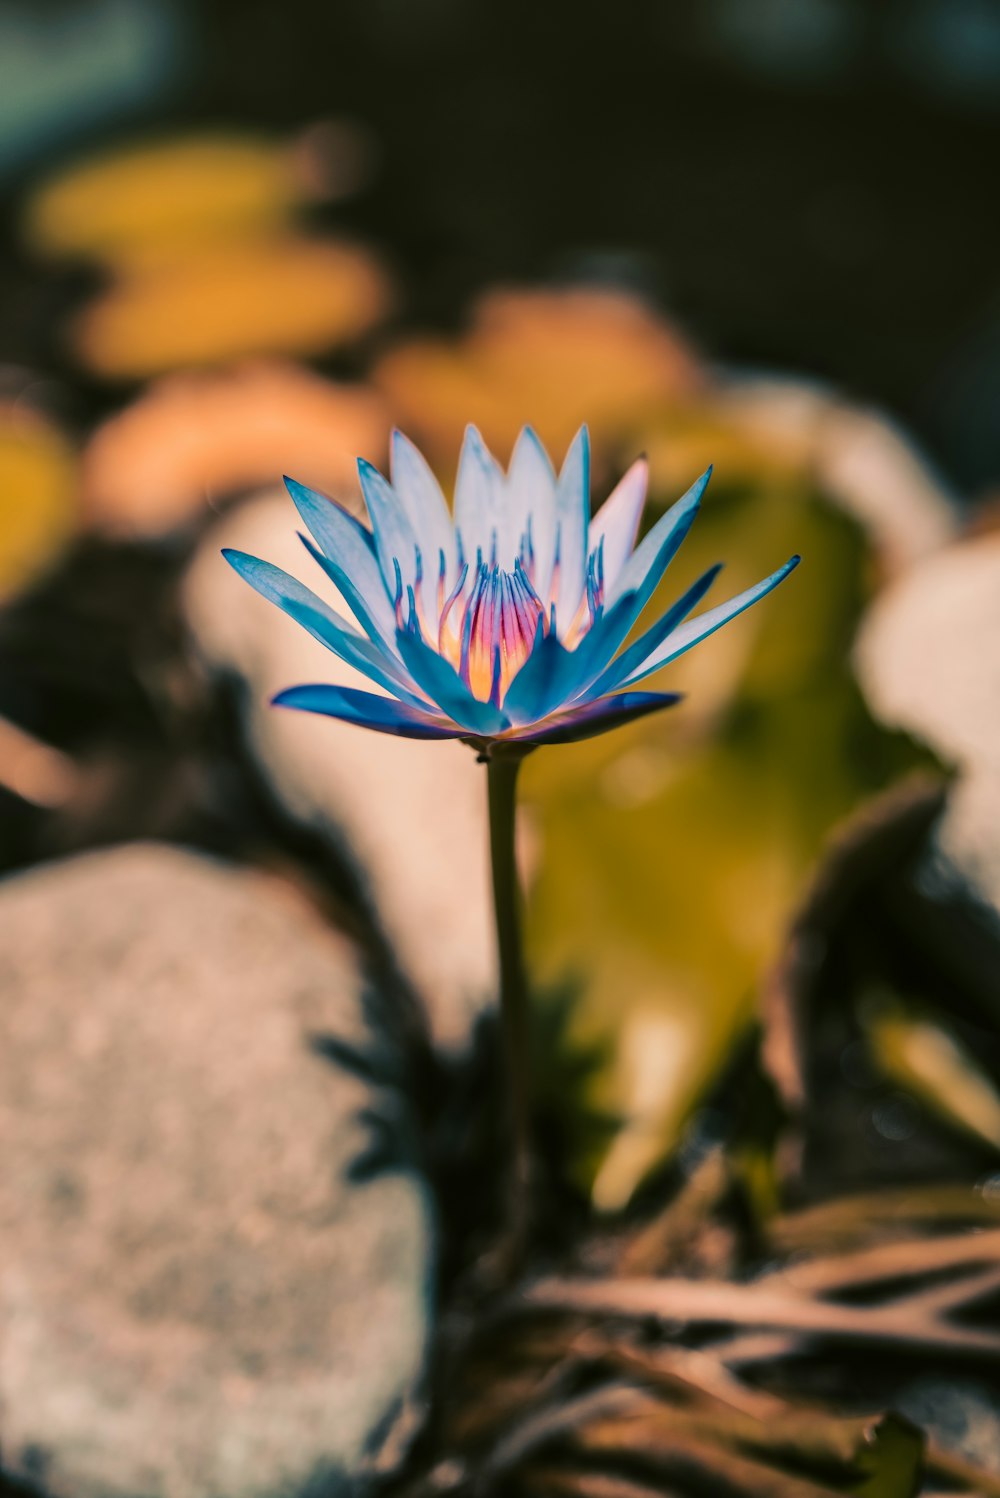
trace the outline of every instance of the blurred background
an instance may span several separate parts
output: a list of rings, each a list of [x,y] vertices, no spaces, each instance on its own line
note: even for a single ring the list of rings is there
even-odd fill
[[[23,210],[5,246],[8,357],[67,359],[56,317],[69,306],[67,261],[121,252],[114,225],[97,223],[103,199],[79,200],[76,221],[24,227],[25,191],[89,149],[124,148],[207,132],[276,145],[335,120],[357,133],[336,152],[326,193],[294,173],[258,185],[257,222],[278,223],[298,197],[310,219],[362,238],[391,262],[399,287],[397,322],[453,327],[491,283],[597,278],[648,293],[715,355],[830,379],[893,410],[961,484],[984,488],[996,479],[998,457],[988,389],[996,371],[997,314],[989,184],[995,134],[1000,21],[990,0],[871,4],[850,0],[624,4],[614,18],[567,9],[449,3],[268,6],[105,1],[91,5],[4,6],[4,174],[11,205]],[[161,213],[212,229],[196,158],[188,180],[176,169]],[[89,359],[120,383],[152,361],[137,350]],[[46,282],[28,248],[59,254],[61,286]],[[166,228],[138,203],[126,239]],[[225,220],[254,214],[248,205],[215,208],[215,229]],[[309,353],[329,355],[333,343],[316,332]],[[315,199],[346,196],[352,201],[327,211]],[[152,196],[163,198],[150,173],[135,163]]]
[[[495,983],[480,772],[462,746],[402,744],[266,707],[278,687],[349,674],[227,572],[218,550],[233,543],[307,576],[282,471],[357,506],[356,454],[384,467],[394,423],[419,442],[449,493],[465,422],[474,421],[504,462],[522,423],[533,423],[558,461],[582,420],[593,432],[595,505],[640,450],[650,456],[654,515],[714,461],[711,500],[670,576],[670,597],[718,558],[734,593],[798,550],[806,563],[774,599],[680,662],[662,684],[689,694],[676,714],[528,761],[522,836],[543,1108],[576,1198],[613,1215],[728,1146],[760,1221],[839,1192],[955,1184],[988,1216],[1000,1204],[1000,530],[1000,316],[994,180],[1000,137],[1000,9],[994,0],[622,0],[608,7],[433,1],[3,0],[0,9],[0,861],[0,996],[13,1036],[0,1063],[0,1221],[13,1264],[0,1446],[22,1478],[73,1492],[199,1491],[206,1480],[257,1492],[324,1462],[351,1471],[424,1356],[438,1137],[474,1163],[478,1137],[437,1082],[369,1149],[372,1077],[337,1077],[345,1030],[428,1068],[474,1054]],[[329,1343],[309,1341],[331,1275],[348,1310],[380,1304],[397,1340],[375,1344],[336,1451],[315,1436],[315,1411],[348,1387],[322,1381],[280,1419],[261,1419],[290,1368],[329,1366]],[[242,1390],[206,1373],[205,1420],[163,1411],[191,1367],[135,1329],[160,1315],[205,1333]],[[334,1138],[333,1159],[370,1165],[309,1210],[336,1226],[318,1241],[281,1230]],[[103,1286],[119,1261],[126,1277],[110,1312]],[[104,1372],[78,1383],[96,1338]],[[996,1402],[985,1441],[1000,1462]],[[732,1080],[751,1055],[755,1085]]]

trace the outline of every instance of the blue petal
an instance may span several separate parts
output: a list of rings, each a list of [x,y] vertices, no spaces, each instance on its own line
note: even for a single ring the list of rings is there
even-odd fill
[[[335,501],[286,477],[284,483],[302,519],[327,558],[351,577],[355,592],[364,598],[367,610],[383,638],[391,640],[395,625],[391,605],[375,552],[373,536],[362,524]]]
[[[567,696],[576,698],[589,688],[613,658],[629,634],[643,606],[643,596],[636,591],[630,591],[619,598],[598,618],[583,637],[572,656],[574,664],[572,681],[568,685]]]
[[[372,610],[370,596],[359,591],[352,575],[346,572],[336,561],[331,559],[318,550],[307,537],[300,532],[299,538],[313,559],[322,569],[341,593],[354,615],[371,640],[392,658],[396,659],[394,639],[396,624],[395,612],[390,612],[387,621],[383,617],[382,609]],[[379,601],[384,601],[381,578],[379,573]]]
[[[796,554],[772,575],[727,601],[683,624],[663,641],[622,684],[629,686],[681,655],[768,594],[793,571],[801,559]]]
[[[470,424],[466,430],[459,461],[455,495],[455,524],[461,534],[465,559],[473,566],[481,549],[483,561],[490,562],[495,537],[498,545],[503,519],[502,499],[504,480],[496,461],[487,450],[477,429]]]
[[[366,460],[358,459],[358,472],[364,497],[372,523],[378,561],[388,596],[393,600],[396,589],[396,574],[395,561],[399,562],[404,583],[411,583],[415,575],[418,540],[410,520],[399,499],[383,476]]]
[[[574,650],[567,649],[555,633],[538,631],[532,653],[512,681],[504,701],[504,709],[515,722],[525,723],[542,718],[581,695],[604,670],[626,638],[634,623],[638,607],[635,593],[629,593],[618,601],[594,623]]]
[[[537,635],[531,656],[511,682],[503,705],[513,722],[525,724],[547,716],[563,704],[579,699],[602,675],[625,640],[691,525],[707,476],[663,518],[650,534],[658,543],[651,557],[644,558],[640,585],[620,595],[586,633],[574,651],[567,650],[553,633]]]
[[[689,531],[712,473],[710,466],[688,491],[657,522],[629,558],[608,595],[609,603],[626,592],[634,589],[642,599],[639,612],[652,595],[664,572]]]
[[[388,690],[405,698],[416,705],[420,700],[413,691],[412,684],[400,665],[387,658],[383,650],[356,630],[308,588],[276,566],[239,551],[225,548],[223,555],[236,572],[266,599],[280,608],[334,654]]]
[[[686,617],[708,591],[721,569],[721,564],[716,564],[705,572],[664,614],[651,628],[618,657],[592,685],[590,694],[597,696],[612,691],[623,682],[631,679],[631,674]]]
[[[397,631],[397,648],[414,681],[449,717],[462,726],[464,731],[487,735],[495,734],[510,726],[510,719],[490,703],[481,701],[474,696],[449,661],[427,644],[419,633],[409,629]]]
[[[420,712],[393,700],[362,691],[325,684],[296,686],[279,693],[272,700],[273,705],[296,708],[333,717],[387,734],[418,739],[451,739],[463,736],[462,730],[426,713]]]
[[[569,686],[574,679],[574,654],[564,646],[555,633],[546,632],[539,628],[536,634],[531,654],[511,681],[503,703],[504,710],[514,723],[530,723],[543,717],[566,699]]]
[[[552,718],[536,727],[530,727],[515,735],[507,735],[520,743],[538,745],[568,743],[591,737],[651,713],[673,705],[681,700],[680,694],[637,692],[603,698]]]
[[[583,425],[574,438],[567,453],[556,488],[555,505],[558,536],[558,612],[567,630],[572,625],[584,592],[586,576],[588,530],[590,514],[590,446],[588,429]]]

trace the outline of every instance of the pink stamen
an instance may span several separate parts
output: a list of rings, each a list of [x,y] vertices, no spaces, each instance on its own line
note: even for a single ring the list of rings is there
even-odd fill
[[[396,561],[394,608],[398,627],[415,629],[452,664],[476,699],[501,705],[511,683],[531,655],[539,634],[554,632],[560,584],[560,536],[558,530],[548,600],[543,602],[534,584],[535,555],[529,520],[510,571],[483,559],[483,548],[477,548],[477,564],[474,569],[460,560],[458,577],[448,593],[445,552],[440,551],[436,595],[436,620],[427,618],[422,586],[423,566],[420,551],[416,552],[413,584],[404,586],[400,565]],[[586,592],[575,614],[564,643],[572,649],[603,612],[603,557],[600,551],[588,559]],[[492,534],[488,554],[496,559],[496,532]],[[408,625],[404,615],[404,599],[408,606]],[[459,558],[463,550],[458,537]]]

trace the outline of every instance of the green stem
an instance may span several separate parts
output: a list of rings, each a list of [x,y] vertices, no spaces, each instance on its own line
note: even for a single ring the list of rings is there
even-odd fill
[[[521,757],[497,757],[487,760],[491,862],[500,972],[500,1002],[513,1128],[512,1212],[511,1235],[518,1249],[522,1244],[527,1222],[531,1166],[530,1135],[530,1045],[528,994],[521,929],[520,896],[515,853],[516,784]]]

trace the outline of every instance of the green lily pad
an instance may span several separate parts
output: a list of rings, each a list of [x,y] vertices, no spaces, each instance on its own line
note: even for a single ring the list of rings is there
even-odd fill
[[[710,563],[728,558],[726,593],[738,591],[800,550],[805,563],[774,595],[644,685],[688,693],[682,706],[595,740],[531,756],[523,774],[523,794],[539,829],[540,854],[528,905],[528,937],[534,974],[542,986],[573,976],[582,990],[571,1033],[577,1044],[607,1044],[609,1060],[588,1083],[595,1107],[627,1120],[606,1151],[579,1150],[572,1168],[605,1210],[623,1206],[641,1181],[671,1154],[686,1120],[752,1018],[758,984],[779,951],[784,927],[830,829],[859,803],[928,758],[905,738],[879,728],[867,712],[850,671],[848,650],[875,571],[868,542],[858,525],[794,479],[768,487],[721,489],[710,499],[670,573],[663,597],[672,598]]]
[[[1000,1089],[969,1048],[950,1032],[946,1021],[886,990],[868,994],[862,1007],[861,1022],[874,1062],[881,1072],[920,1099],[936,1115],[953,1128],[961,1130],[995,1150],[1000,1149]]]
[[[925,1440],[922,1433],[908,1421],[895,1414],[887,1414],[868,1430],[865,1448],[857,1461],[865,1474],[861,1482],[850,1490],[861,1498],[912,1498],[919,1492],[923,1473]]]

